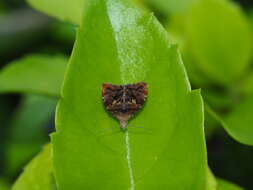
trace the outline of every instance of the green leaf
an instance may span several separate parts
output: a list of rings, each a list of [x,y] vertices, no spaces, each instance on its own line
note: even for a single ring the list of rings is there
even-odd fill
[[[244,189],[230,182],[226,181],[222,179],[217,179],[218,185],[218,186],[217,190],[242,190]]]
[[[218,113],[205,102],[204,104],[205,110],[205,134],[207,138],[211,136],[212,136],[212,135],[216,130],[219,125],[223,127],[226,125],[224,121],[223,120],[219,114],[218,116]]]
[[[206,190],[217,190],[217,182],[215,177],[209,168],[207,170],[207,176],[206,174],[207,178],[207,182],[206,185],[207,183]]]
[[[9,93],[13,92],[20,93],[35,93],[40,94],[57,97],[59,96],[61,86],[63,79],[67,62],[67,58],[59,55],[55,56],[37,55],[29,56],[13,62],[9,64],[3,69],[1,70],[0,75],[0,93]]]
[[[185,11],[195,3],[201,0],[143,0],[145,1],[149,4],[153,6],[164,14],[166,15],[170,14],[174,14],[181,13]]]
[[[44,136],[43,134],[45,130],[43,129],[49,120],[52,115],[53,115],[56,104],[56,100],[54,98],[35,95],[28,95],[23,98],[23,99],[20,106],[17,110],[11,123],[11,132],[10,139],[16,141],[23,142],[27,142],[28,140],[33,141],[43,141],[45,137]]]
[[[242,93],[243,93],[248,96],[253,94],[253,70],[251,70],[247,76],[245,78],[242,83],[241,83],[239,87]]]
[[[198,67],[211,79],[221,84],[228,84],[234,81],[243,74],[250,62],[252,47],[252,35],[250,26],[242,12],[238,6],[229,1],[213,0],[200,1],[200,2],[193,6],[189,13],[185,15],[185,27],[187,42]]]
[[[235,107],[229,114],[224,117],[224,119],[207,104],[205,104],[205,109],[211,117],[212,116],[218,123],[222,124],[221,125],[232,138],[241,143],[248,145],[253,145],[252,135],[253,135],[252,123],[253,121],[252,117],[253,111],[252,109],[253,105],[253,96],[249,98],[248,98],[244,101]]]
[[[199,91],[191,91],[190,86],[182,62],[176,46],[171,46],[168,39],[167,33],[157,21],[152,14],[144,12],[127,0],[88,0],[85,7],[83,20],[77,36],[76,42],[65,79],[61,98],[57,109],[56,124],[57,132],[52,136],[55,174],[59,190],[68,189],[110,190],[114,189],[149,190],[169,189],[186,190],[192,189],[201,190],[205,189],[206,171],[206,154],[203,130],[203,108],[202,101]],[[101,83],[109,82],[116,84],[125,84],[143,81],[148,82],[149,95],[145,106],[137,116],[130,121],[127,132],[120,130],[119,124],[104,108],[101,95]]]
[[[12,190],[26,190],[30,189],[43,190],[52,190],[54,186],[53,174],[52,165],[51,149],[51,145],[49,144],[44,147],[43,151],[34,158],[26,167],[24,171],[15,183],[12,188]]]
[[[18,169],[25,163],[35,154],[40,150],[42,145],[47,141],[46,134],[47,129],[46,126],[53,115],[55,108],[56,100],[52,98],[35,95],[28,95],[23,98],[21,103],[19,107],[13,117],[11,121],[7,143],[6,152],[7,162],[5,167],[8,174],[16,174]]]
[[[1,178],[0,179],[0,190],[9,190],[10,189],[9,184],[6,182],[7,181]]]
[[[183,55],[184,64],[186,68],[187,72],[189,76],[190,81],[196,86],[199,87],[204,87],[209,85],[210,81],[201,70],[195,63],[195,61],[190,52],[183,48],[182,49],[182,57]],[[203,90],[202,93],[203,95]]]
[[[81,19],[81,15],[83,7],[84,1],[85,0],[68,0],[64,1],[64,3],[60,0],[27,0],[28,3],[35,8],[49,15],[65,21],[73,23],[78,25],[80,23]]]
[[[60,42],[62,44],[70,46],[73,46],[75,40],[76,34],[76,26],[75,26],[72,24],[64,22],[55,22],[51,27],[50,33],[52,38],[58,42]]]
[[[208,167],[207,174],[207,186],[206,190],[243,190],[242,188],[232,183],[225,180],[219,178],[215,178],[215,177],[212,173],[210,169]]]
[[[225,123],[224,127],[229,134],[238,141],[245,144],[249,145],[253,145],[253,137],[252,139],[253,133],[253,126],[252,128],[253,119],[252,114],[253,116],[253,96],[247,98],[241,103],[234,108],[231,113],[229,113],[227,117],[224,119]]]
[[[28,162],[29,161],[40,151],[41,147],[37,142],[34,143],[32,142],[28,143],[8,143],[6,147],[5,148],[5,155],[6,159],[5,164],[5,174],[9,176],[14,176],[18,174]]]
[[[205,102],[211,105],[212,105],[213,108],[215,108],[215,110],[223,110],[228,108],[235,104],[235,99],[231,92],[224,90],[218,90],[214,88],[206,88],[204,89],[203,89],[201,94]]]

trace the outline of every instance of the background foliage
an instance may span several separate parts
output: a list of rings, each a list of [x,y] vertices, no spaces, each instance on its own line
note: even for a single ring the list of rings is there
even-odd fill
[[[83,10],[85,1],[76,0],[63,3],[56,0],[44,1],[40,0],[14,1],[0,1],[0,94],[0,189],[9,189],[16,180],[13,189],[26,189],[36,183],[40,189],[52,189],[56,187],[52,171],[51,145],[47,145],[37,157],[33,158],[49,140],[49,135],[54,129],[54,113],[56,102],[59,97],[66,67],[76,36],[76,30],[80,27],[68,70],[62,95],[67,98],[65,103],[61,101],[57,115],[57,128],[60,132],[53,136],[55,160],[56,177],[59,187],[68,189],[72,174],[64,173],[65,170],[71,172],[73,168],[61,169],[65,162],[63,158],[70,156],[75,163],[86,162],[84,158],[78,156],[83,150],[85,155],[89,147],[84,148],[88,138],[90,143],[99,138],[109,149],[126,150],[121,145],[122,133],[114,133],[101,136],[101,131],[91,137],[90,133],[82,134],[83,123],[97,126],[98,131],[101,122],[112,129],[119,124],[107,116],[96,98],[100,96],[94,92],[86,95],[90,88],[108,80],[115,83],[129,83],[144,80],[151,84],[150,91],[159,93],[154,97],[161,96],[159,102],[172,101],[177,104],[179,110],[186,110],[174,113],[169,111],[173,104],[156,108],[154,99],[151,95],[147,106],[130,125],[147,125],[154,135],[132,128],[136,134],[129,134],[133,152],[132,156],[134,169],[150,165],[151,161],[140,161],[141,155],[156,154],[157,147],[164,147],[163,134],[170,134],[172,129],[155,128],[157,121],[162,120],[164,124],[173,126],[175,122],[171,116],[188,122],[182,130],[179,129],[166,145],[172,154],[165,156],[168,170],[173,171],[169,164],[176,165],[175,170],[186,175],[175,176],[175,186],[180,178],[186,182],[184,187],[189,189],[191,180],[197,172],[187,177],[188,171],[200,171],[198,180],[207,180],[206,189],[215,190],[252,189],[251,177],[253,173],[252,157],[253,153],[253,124],[252,120],[253,108],[253,78],[252,57],[253,5],[248,1],[208,0],[139,0],[129,4],[126,0],[118,1],[114,0],[102,1]],[[184,72],[180,66],[183,61],[193,89],[201,88],[205,112],[205,129],[208,163],[213,173],[208,172],[206,179],[205,151],[202,134],[195,128],[197,124],[201,129],[201,102],[197,91],[192,91],[190,95],[184,95],[188,87]],[[69,110],[75,110],[77,115],[85,111],[72,108],[76,106],[87,107],[85,112],[75,124]],[[142,63],[140,68],[136,67],[134,77],[129,74],[133,66],[124,63],[131,63],[131,59]],[[196,152],[195,157],[184,164],[175,164],[181,158],[183,163],[187,152]],[[148,147],[150,151],[137,152],[138,146],[148,142],[156,147]],[[146,189],[151,186],[143,186],[150,180],[147,174],[136,187]],[[89,183],[79,180],[75,182],[76,188],[95,183],[90,176]],[[127,166],[123,164],[105,174],[124,172]],[[102,156],[106,165],[113,165],[108,153],[104,152]],[[94,143],[90,153],[100,152],[105,148]],[[125,186],[123,178],[116,180],[118,184],[109,183],[114,186]],[[90,168],[95,176],[106,170],[101,164],[101,171]],[[125,163],[124,157],[119,152],[116,162]],[[168,85],[152,90],[152,85],[158,83]],[[167,61],[175,67],[169,66],[170,72],[165,73]],[[155,19],[159,20],[168,33],[168,40],[163,28]],[[177,52],[177,47],[171,44],[177,44],[182,56],[182,61]],[[152,110],[165,110],[155,115]],[[99,120],[89,119],[95,115]],[[24,173],[18,178],[27,163]],[[196,139],[196,143],[191,145],[192,139]],[[199,166],[198,170],[188,166]],[[68,125],[76,126],[67,130]],[[181,143],[180,139],[185,139],[185,144]],[[100,63],[98,68],[93,62]],[[87,113],[94,108],[93,114]],[[154,12],[154,16],[150,16],[150,11]],[[174,188],[172,181],[169,188]],[[166,118],[167,111],[171,117]],[[159,182],[161,177],[153,181]],[[89,166],[82,165],[86,170]],[[40,175],[46,176],[41,180]],[[137,4],[143,8],[136,8]],[[170,48],[164,44],[170,44]],[[99,52],[105,53],[99,56]],[[68,180],[64,181],[69,174]],[[149,112],[150,116],[145,118]],[[80,99],[76,98],[80,94]],[[157,165],[157,170],[161,171]]]

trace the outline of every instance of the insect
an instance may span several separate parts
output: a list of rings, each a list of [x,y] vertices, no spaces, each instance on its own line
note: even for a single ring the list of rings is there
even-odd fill
[[[130,118],[137,112],[141,109],[147,97],[148,92],[147,87],[147,83],[143,82],[139,82],[139,83],[123,85],[115,85],[108,83],[104,83],[102,86],[102,95],[104,103],[106,110],[112,114],[113,116],[119,120],[121,129],[125,129],[127,128],[127,124]]]

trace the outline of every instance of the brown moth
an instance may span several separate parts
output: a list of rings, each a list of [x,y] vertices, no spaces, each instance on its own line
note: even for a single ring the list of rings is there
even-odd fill
[[[147,88],[147,84],[144,82],[139,82],[139,83],[123,85],[115,85],[108,83],[104,83],[102,86],[102,95],[105,107],[107,111],[111,113],[114,117],[118,119],[120,123],[120,127],[126,130],[128,121],[135,113],[141,109],[147,97],[148,92]]]

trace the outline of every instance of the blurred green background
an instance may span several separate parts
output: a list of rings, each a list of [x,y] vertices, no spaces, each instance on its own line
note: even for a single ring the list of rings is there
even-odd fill
[[[228,1],[222,0],[218,1],[192,0],[141,0],[144,6],[153,11],[157,17],[168,31],[170,40],[178,44],[193,88],[201,88],[203,97],[206,104],[205,123],[209,166],[216,176],[233,182],[249,190],[253,189],[252,179],[253,173],[253,147],[248,145],[253,145],[253,105],[252,101],[253,93],[253,66],[252,62],[253,50],[252,46],[253,22],[253,1],[247,0]],[[44,144],[49,141],[49,135],[54,129],[54,112],[57,98],[32,94],[24,94],[0,89],[0,189],[8,189],[9,185],[13,183],[24,167],[41,149]],[[49,60],[57,61],[59,56],[64,60],[70,56],[75,39],[76,25],[55,19],[37,11],[29,6],[25,1],[17,0],[0,0],[0,69],[6,68],[5,66],[30,54],[47,55]],[[28,76],[28,80],[36,80]],[[30,59],[36,60],[36,56]]]

